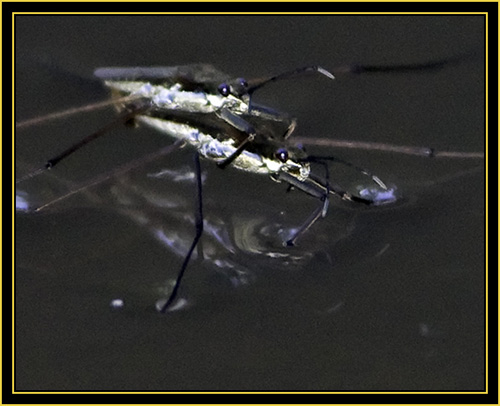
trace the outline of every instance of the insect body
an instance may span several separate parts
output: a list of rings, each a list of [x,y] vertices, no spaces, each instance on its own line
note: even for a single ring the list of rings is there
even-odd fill
[[[216,70],[209,65],[190,65],[174,68],[105,68],[96,70],[95,74],[111,89],[115,97],[136,96],[150,105],[144,113],[137,116],[136,120],[158,129],[173,137],[182,139],[195,146],[202,156],[225,166],[229,159],[234,167],[247,171],[264,174],[274,174],[281,171],[288,172],[303,179],[307,178],[310,170],[308,162],[298,162],[306,157],[305,152],[295,147],[285,144],[285,140],[295,126],[295,122],[287,115],[254,104],[250,105],[250,98],[237,94],[231,94],[226,83],[228,76]],[[125,105],[121,107],[131,111],[138,107]],[[237,151],[243,143],[244,149]]]
[[[31,173],[26,177],[32,177],[52,167],[88,143],[105,134],[112,126],[122,123],[142,123],[155,128],[177,139],[176,144],[188,143],[196,147],[195,161],[197,177],[197,193],[196,234],[185,258],[170,297],[160,308],[163,313],[172,304],[191,256],[203,232],[202,196],[199,155],[215,162],[222,168],[229,166],[250,172],[268,175],[275,180],[287,183],[320,200],[321,204],[305,221],[303,225],[286,241],[286,245],[291,245],[321,217],[327,214],[329,194],[335,195],[343,199],[365,204],[383,204],[395,201],[394,191],[386,186],[378,177],[351,163],[329,156],[308,156],[304,150],[291,144],[288,139],[295,129],[296,121],[289,115],[252,103],[252,94],[267,83],[304,73],[317,72],[333,80],[333,75],[321,67],[306,67],[263,79],[248,81],[240,78],[229,80],[227,75],[206,64],[173,67],[103,68],[95,70],[95,74],[112,91],[113,103],[122,114],[115,122],[90,135],[48,161],[44,167]],[[350,167],[371,179],[376,187],[358,196],[352,195],[330,180],[328,164],[333,161]],[[419,65],[403,65],[391,67],[391,71],[421,70],[439,67],[448,61]],[[387,67],[366,67],[351,69],[351,73],[387,71]],[[314,163],[322,172],[321,176],[313,172],[311,168]],[[24,181],[25,176],[16,182]]]
[[[140,112],[134,119],[191,144],[197,148],[201,156],[217,162],[221,168],[231,165],[239,169],[251,172],[270,175],[273,179],[286,182],[322,200],[321,212],[317,211],[301,228],[297,235],[287,241],[287,245],[293,245],[294,241],[321,216],[326,214],[329,193],[333,193],[345,199],[370,204],[372,200],[354,196],[330,186],[328,180],[328,171],[323,179],[311,176],[311,161],[324,163],[324,158],[309,158],[305,151],[289,143],[287,139],[296,127],[296,121],[286,114],[250,102],[252,93],[264,84],[282,77],[314,70],[332,79],[333,75],[319,67],[308,67],[252,83],[240,78],[227,81],[228,76],[218,71],[210,65],[189,65],[177,67],[130,68],[100,68],[94,73],[109,87],[116,98],[138,98],[132,105],[122,105],[121,109],[132,112],[138,108]],[[388,189],[377,177],[369,175],[383,190]],[[366,171],[359,168],[366,176]]]

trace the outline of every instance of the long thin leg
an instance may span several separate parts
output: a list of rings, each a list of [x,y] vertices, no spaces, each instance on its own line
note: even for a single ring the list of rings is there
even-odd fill
[[[120,98],[116,98],[88,105],[66,109],[66,110],[32,118],[22,121],[16,122],[15,126],[16,130],[33,126],[39,124],[45,123],[49,121],[61,119],[77,114],[94,111],[106,107],[113,105],[117,105],[121,103],[127,103],[141,99],[144,96],[131,95],[133,96],[127,96]]]
[[[218,114],[219,117],[240,131],[247,134],[247,137],[243,140],[235,151],[228,157],[222,161],[217,163],[219,168],[223,169],[233,162],[245,149],[247,145],[255,139],[256,133],[255,129],[245,120],[226,109],[222,109]],[[296,118],[292,118],[289,126],[283,136],[283,139],[288,138],[295,129],[297,124]]]
[[[299,68],[269,77],[262,79],[257,79],[249,81],[249,85],[245,92],[249,98],[249,112],[251,109],[251,97],[255,91],[272,82],[304,74],[317,72],[331,79],[335,79],[334,75],[351,74],[367,74],[406,73],[432,71],[441,69],[445,67],[461,63],[465,61],[478,57],[477,52],[471,52],[442,59],[418,63],[378,65],[362,64],[355,64],[338,66],[328,70],[319,66],[308,66]]]
[[[263,79],[258,80],[256,84],[251,85],[247,90],[247,93],[250,95],[267,84],[273,82],[283,79],[301,75],[302,74],[311,72],[315,73],[319,73],[329,78],[330,79],[334,79],[334,75],[327,70],[319,66],[308,66],[299,68],[276,75]]]
[[[329,200],[328,199],[329,193],[339,197],[343,200],[346,200],[367,205],[373,205],[375,201],[352,195],[330,184],[328,167],[326,162],[317,161],[325,167],[325,177],[321,178],[312,174],[309,177],[306,181],[302,181],[286,172],[281,172],[276,175],[275,180],[284,181],[290,185],[312,196],[321,200],[321,205],[313,211],[291,238],[286,241],[286,246],[293,246],[298,238],[305,232],[321,217],[325,217],[327,213]]]
[[[85,137],[81,140],[75,144],[71,146],[55,157],[47,161],[45,167],[48,169],[52,168],[58,164],[58,163],[84,146],[107,133],[112,129],[118,125],[123,123],[127,123],[139,114],[140,114],[147,110],[149,106],[145,107],[139,108],[120,116],[115,120],[111,122],[97,131]]]
[[[448,158],[471,159],[484,159],[484,152],[470,152],[448,151],[437,151],[432,148],[426,147],[405,146],[385,143],[342,140],[324,138],[294,137],[295,142],[306,145],[325,146],[334,148],[357,149],[361,150],[385,152],[432,158]]]
[[[53,168],[60,162],[91,142],[101,137],[117,126],[128,122],[138,115],[148,110],[150,105],[139,107],[130,112],[125,113],[105,126],[91,134],[88,135],[62,152],[56,156],[48,160],[45,165],[22,177],[16,180],[16,184],[39,175],[45,171]]]
[[[357,74],[380,73],[403,73],[420,72],[438,70],[449,66],[458,64],[479,57],[479,52],[470,52],[443,59],[417,63],[401,64],[374,65],[364,64],[356,64],[339,66],[331,70],[335,75],[346,74]]]
[[[320,198],[322,204],[310,215],[299,229],[295,233],[291,238],[287,240],[286,245],[291,246],[295,245],[295,241],[305,232],[321,217],[325,217],[327,213],[329,204],[329,195],[330,191],[329,176],[329,171],[328,166],[326,162],[318,162],[323,164],[325,171],[324,194]]]
[[[197,188],[196,192],[197,196],[197,203],[195,215],[195,227],[196,231],[195,236],[188,252],[184,260],[181,268],[179,272],[174,286],[171,295],[162,307],[160,311],[161,313],[165,313],[176,297],[183,277],[192,255],[203,233],[203,216],[202,193],[201,167],[198,152],[195,152],[195,162],[196,184]]]
[[[370,177],[372,180],[374,182],[383,189],[387,191],[387,187],[383,181],[377,176],[373,174],[365,169],[358,166],[348,161],[343,160],[332,156],[310,156],[304,161],[312,162],[316,162],[321,163],[325,161],[330,161],[339,163],[345,166],[350,167],[361,173],[366,176]]]
[[[331,190],[329,176],[329,170],[328,166],[326,162],[325,162],[321,164],[323,164],[325,171],[325,196],[323,200],[323,204],[322,213],[321,212],[322,217],[325,217],[327,213],[329,205],[329,195]]]
[[[67,193],[37,207],[30,209],[33,212],[40,212],[78,193],[83,192],[108,180],[125,174],[143,165],[147,164],[165,156],[177,150],[185,143],[180,139],[172,144],[162,148],[159,150],[130,162],[103,174],[102,174],[91,180],[79,185],[71,185],[71,190]]]
[[[238,147],[231,155],[222,161],[217,163],[217,166],[222,169],[223,169],[233,162],[245,149],[246,145],[251,142],[252,142],[255,137],[255,134],[249,134],[248,136]]]
[[[290,185],[318,199],[322,199],[327,189],[327,185],[325,180],[311,173],[306,181],[302,181],[286,172],[281,172],[272,178],[276,180],[286,182]],[[343,200],[370,205],[374,204],[375,201],[352,195],[338,187],[328,183],[328,187],[329,193],[337,196]]]
[[[249,82],[249,86],[244,88],[238,95],[238,97],[248,97],[248,113],[250,114],[252,110],[252,97],[254,92],[268,84],[279,80],[301,75],[307,73],[319,73],[331,79],[335,79],[332,73],[325,69],[319,66],[306,66],[289,71],[269,77],[261,79],[254,79]]]
[[[341,199],[346,201],[350,201],[367,205],[371,205],[375,203],[373,200],[368,199],[353,195],[348,192],[343,190],[337,185],[334,187],[330,182],[329,187],[329,193],[337,196]],[[326,189],[326,184],[325,180],[314,174],[310,174],[308,180],[312,183],[317,187],[322,187],[320,188]]]
[[[297,119],[295,118],[291,118],[291,121],[289,126],[283,137],[283,139],[287,139],[295,130],[297,126]]]
[[[223,169],[233,162],[244,150],[247,144],[253,141],[255,137],[256,133],[255,129],[248,122],[237,115],[233,113],[227,109],[223,109],[216,115],[222,119],[235,128],[240,131],[247,134],[247,137],[243,140],[235,151],[228,157],[222,161],[217,164],[219,168]]]
[[[323,205],[322,205],[317,208],[314,211],[306,220],[299,229],[295,232],[293,236],[286,241],[286,245],[289,246],[294,246],[297,239],[313,225],[322,215],[323,209]]]

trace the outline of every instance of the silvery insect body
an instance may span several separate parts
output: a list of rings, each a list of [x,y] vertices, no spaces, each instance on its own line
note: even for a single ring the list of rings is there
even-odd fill
[[[228,76],[218,71],[210,65],[189,65],[180,67],[140,68],[105,68],[96,70],[95,74],[110,88],[115,96],[135,96],[146,101],[150,105],[143,114],[138,114],[136,120],[156,128],[175,138],[182,139],[195,146],[202,156],[223,165],[230,157],[234,156],[230,163],[236,168],[256,173],[271,174],[284,171],[305,180],[309,174],[309,164],[298,162],[306,157],[305,152],[291,145],[287,145],[286,157],[283,150],[286,139],[295,126],[294,120],[287,115],[251,103],[248,93],[235,90],[235,85],[227,84]],[[248,88],[248,83],[243,79],[234,79],[244,90]],[[251,141],[245,142],[245,148],[235,156],[236,149],[250,137]],[[132,111],[138,107],[122,106]]]

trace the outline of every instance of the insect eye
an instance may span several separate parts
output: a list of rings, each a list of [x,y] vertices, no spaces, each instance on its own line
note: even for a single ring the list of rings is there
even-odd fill
[[[238,78],[238,81],[240,85],[244,88],[248,88],[248,82],[243,78]]]
[[[219,85],[218,88],[219,93],[223,96],[226,97],[230,94],[230,87],[228,84],[224,83],[223,83]]]
[[[279,160],[284,163],[288,160],[289,156],[287,149],[281,148],[275,153],[275,157]]]

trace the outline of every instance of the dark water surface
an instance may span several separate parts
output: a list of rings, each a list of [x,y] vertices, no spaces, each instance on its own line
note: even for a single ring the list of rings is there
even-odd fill
[[[327,218],[317,223],[291,250],[280,246],[279,231],[296,227],[318,204],[312,198],[265,178],[203,162],[206,233],[202,241],[206,260],[196,259],[188,268],[181,296],[188,301],[184,309],[163,316],[155,311],[155,303],[177,272],[193,233],[193,184],[189,177],[193,154],[187,149],[84,190],[38,214],[19,213],[16,217],[15,388],[21,390],[484,390],[484,160],[434,160],[368,151],[353,152],[311,146],[311,153],[340,156],[369,168],[404,196],[397,206],[370,209],[333,202]],[[207,62],[234,76],[256,77],[314,63],[330,68],[346,63],[414,63],[484,49],[484,19],[480,16],[72,16],[16,16],[16,120],[107,99],[107,91],[91,78],[94,69],[101,66],[168,65]],[[268,86],[256,95],[257,101],[294,114],[298,119],[297,136],[387,142],[456,151],[484,151],[484,64],[480,58],[441,71],[416,74],[342,77],[332,82],[323,77],[302,78]],[[18,186],[18,195],[35,204],[42,204],[122,165],[172,142],[153,130],[118,128],[107,137],[85,148],[54,170]],[[16,167],[18,176],[114,118],[111,108],[16,132]],[[123,299],[123,309],[111,309],[113,299]],[[332,169],[332,177],[341,184],[344,176]],[[163,170],[160,179],[149,176]]]

